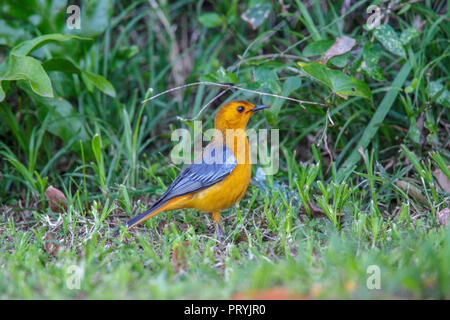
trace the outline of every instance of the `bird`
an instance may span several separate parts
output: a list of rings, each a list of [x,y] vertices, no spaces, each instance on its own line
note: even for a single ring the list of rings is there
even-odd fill
[[[255,105],[247,101],[238,100],[226,103],[219,108],[214,120],[214,133],[213,138],[198,157],[185,169],[180,173],[161,196],[144,212],[126,222],[126,227],[130,229],[148,219],[162,212],[187,208],[193,208],[200,211],[212,213],[217,238],[224,238],[224,233],[219,225],[220,211],[229,208],[242,199],[246,192],[251,178],[251,164],[249,144],[245,131],[250,117],[258,111],[269,107],[262,105]]]

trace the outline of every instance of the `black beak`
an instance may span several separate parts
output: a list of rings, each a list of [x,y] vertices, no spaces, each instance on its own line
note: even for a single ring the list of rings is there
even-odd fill
[[[268,106],[262,105],[255,105],[255,107],[249,111],[255,112],[260,110],[269,108]]]

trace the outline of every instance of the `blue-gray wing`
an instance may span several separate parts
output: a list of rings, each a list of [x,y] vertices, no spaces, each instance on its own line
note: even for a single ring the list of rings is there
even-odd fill
[[[165,203],[169,200],[176,197],[196,192],[202,190],[219,182],[226,178],[235,168],[237,164],[237,161],[231,149],[225,146],[216,146],[212,143],[206,147],[201,157],[179,174],[179,175],[151,208],[154,209]]]

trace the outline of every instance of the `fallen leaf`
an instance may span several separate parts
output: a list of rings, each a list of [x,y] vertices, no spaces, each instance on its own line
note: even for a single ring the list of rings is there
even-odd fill
[[[179,272],[187,269],[187,263],[184,251],[185,248],[188,248],[189,244],[189,242],[188,241],[184,241],[182,245],[185,247],[181,248],[178,246],[174,249],[172,254],[171,261],[172,266],[175,272]]]
[[[308,205],[310,209],[312,215],[315,216],[326,216],[325,212],[319,207],[312,202],[310,201],[308,201]]]
[[[47,189],[46,188],[45,195],[46,197],[49,202],[50,209],[54,212],[60,212],[67,209],[66,203],[67,199],[63,193],[59,190],[50,185]]]
[[[445,208],[442,210],[437,212],[436,216],[438,224],[440,225],[447,226],[447,224],[450,218],[450,210],[449,208]]]
[[[44,235],[43,239],[42,237],[44,244],[44,248],[46,251],[48,253],[53,256],[56,256],[58,250],[60,246],[59,242],[56,240],[56,236],[55,233],[51,232],[46,232]]]
[[[326,213],[323,210],[323,209],[314,204],[312,201],[308,201],[308,205],[310,209],[310,211],[313,217],[327,217]],[[344,212],[338,212],[337,214],[338,218],[340,215],[341,217],[344,216]]]
[[[352,38],[345,36],[341,36],[343,37],[338,37],[334,43],[324,54],[322,61],[325,65],[327,63],[330,58],[337,56],[342,55],[348,52],[355,46],[356,42],[356,40]]]
[[[433,171],[433,174],[437,181],[438,181],[438,185],[441,187],[444,192],[449,193],[450,193],[450,181],[448,177],[439,169],[437,169]],[[450,169],[450,165],[448,168]]]
[[[233,300],[306,300],[309,298],[306,296],[298,293],[294,293],[287,289],[283,287],[275,287],[266,289],[259,290],[255,290],[244,292],[238,292],[232,295],[231,298]]]
[[[423,203],[427,203],[427,199],[418,188],[411,184],[405,181],[397,180],[395,183],[397,187],[398,187],[403,191],[416,200]]]

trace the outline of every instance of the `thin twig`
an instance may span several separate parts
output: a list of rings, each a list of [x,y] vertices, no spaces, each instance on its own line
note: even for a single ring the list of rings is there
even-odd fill
[[[311,104],[315,105],[326,106],[326,104],[316,102],[306,101],[288,97],[278,95],[274,94],[261,92],[256,90],[247,89],[232,85],[203,81],[199,81],[201,82],[196,82],[187,84],[173,88],[167,90],[149,98],[142,101],[141,103],[144,103],[150,101],[168,93],[178,90],[183,89],[187,87],[201,85],[209,85],[216,86],[224,88],[241,90],[242,91],[262,95],[274,97],[299,103],[300,105],[305,104]]]
[[[408,5],[419,2],[421,2],[424,0],[412,0],[405,2],[395,6],[390,10],[395,11],[399,9],[400,9],[405,6]]]
[[[268,59],[272,60],[276,58],[283,58],[297,60],[307,60],[304,58],[299,56],[288,54],[281,54],[277,53],[275,54],[271,53],[273,54],[264,54],[251,57],[244,59],[245,58],[241,57],[242,59],[240,60],[247,62],[255,60],[259,60]]]
[[[179,116],[177,116],[177,119],[181,121],[191,121],[196,120],[199,116],[207,107],[221,96],[226,93],[229,89],[226,89],[214,97],[203,106],[200,110],[195,117],[191,118],[183,118]]]

